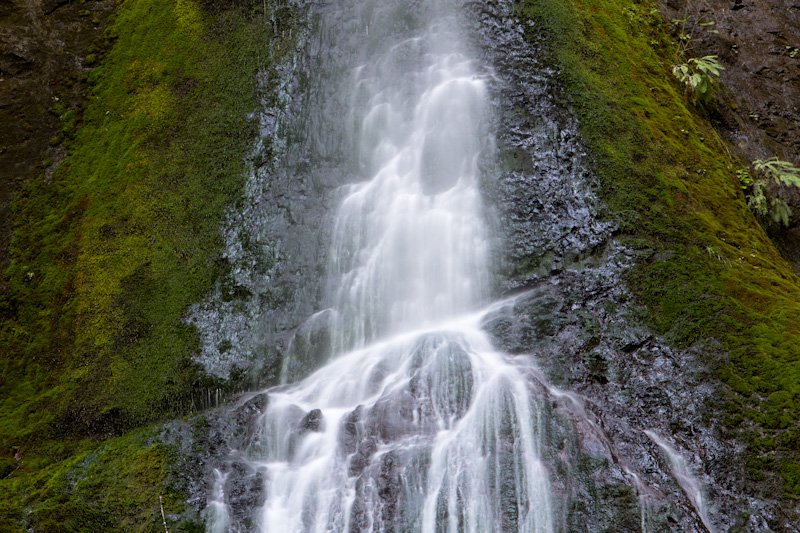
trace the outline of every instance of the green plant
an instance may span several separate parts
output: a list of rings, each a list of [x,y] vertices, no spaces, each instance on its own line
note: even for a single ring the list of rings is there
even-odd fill
[[[645,9],[647,8],[634,3],[633,5],[626,7],[623,11],[630,21],[629,28],[638,24],[644,24],[650,26],[657,25],[660,19],[660,11],[656,8]]]
[[[694,31],[697,26],[703,27],[706,33],[719,34],[718,30],[711,27],[715,25],[715,21],[693,23],[688,16],[684,14],[684,18],[671,20],[676,34],[677,40],[672,42],[676,48],[676,55],[681,58],[684,58],[690,50],[694,36]]]
[[[692,36],[691,30],[687,30],[687,25],[689,21],[688,17],[684,17],[683,19],[672,19],[672,23],[676,31],[677,40],[672,42],[676,49],[676,54],[682,58],[687,53],[691,46]]]
[[[737,171],[737,175],[742,183],[743,188],[751,190],[747,197],[747,205],[758,217],[765,218],[769,216],[776,224],[788,226],[791,210],[784,200],[768,195],[766,189],[769,182],[782,183],[788,186],[800,187],[800,168],[789,162],[774,157],[767,160],[757,159],[752,163],[756,173],[755,180],[747,169]]]
[[[684,63],[673,66],[672,72],[686,87],[687,92],[691,91],[693,95],[705,95],[718,77],[720,71],[725,69],[719,62],[716,55],[710,55],[699,58],[690,58]]]
[[[764,174],[775,181],[784,183],[791,186],[800,187],[800,169],[790,162],[781,160],[776,157],[766,160],[758,159],[753,162],[755,170]]]
[[[672,23],[676,38],[673,42],[676,54],[683,62],[672,66],[673,74],[685,85],[687,96],[690,92],[694,98],[707,94],[723,67],[719,62],[716,55],[711,55],[698,58],[696,57],[687,58],[690,54],[694,37],[694,32],[697,27],[703,28],[706,33],[718,34],[718,30],[714,29],[715,21],[694,23],[689,17],[684,15],[683,19],[672,19]]]
[[[738,178],[741,184],[742,189],[746,189],[752,185],[753,181],[752,177],[748,168],[742,168],[736,171],[737,178]]]
[[[722,262],[724,258],[719,248],[715,247],[716,246],[707,245],[705,248],[706,253],[712,258]]]

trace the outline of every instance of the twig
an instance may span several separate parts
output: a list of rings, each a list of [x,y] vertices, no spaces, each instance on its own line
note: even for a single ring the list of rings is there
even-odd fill
[[[5,476],[4,475],[3,479],[7,479],[8,478],[13,474],[20,468],[21,464]]]
[[[165,515],[163,507],[163,502],[162,495],[159,494],[160,509],[161,511],[163,524],[165,529],[165,533],[169,533],[166,522]]]

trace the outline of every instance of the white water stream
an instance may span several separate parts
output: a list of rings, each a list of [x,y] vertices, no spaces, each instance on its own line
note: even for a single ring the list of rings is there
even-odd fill
[[[563,517],[555,517],[551,482],[541,456],[546,402],[560,401],[583,435],[582,444],[598,457],[614,457],[613,444],[588,414],[579,395],[552,387],[529,361],[497,351],[480,325],[488,315],[513,302],[490,303],[490,237],[479,192],[481,161],[491,157],[493,142],[487,126],[487,89],[479,66],[460,43],[458,20],[448,12],[450,1],[360,0],[324,6],[319,50],[333,49],[342,39],[361,48],[361,60],[344,68],[348,82],[331,91],[314,91],[315,96],[337,94],[350,108],[320,101],[314,104],[321,113],[333,108],[345,118],[335,140],[325,138],[326,127],[307,132],[322,154],[331,146],[352,146],[351,160],[341,163],[355,174],[335,215],[326,281],[327,307],[308,319],[328,329],[330,345],[317,352],[333,354],[314,374],[266,391],[268,399],[248,449],[233,452],[246,463],[251,479],[263,480],[263,505],[247,520],[231,517],[225,488],[228,475],[215,470],[207,510],[209,532],[247,531],[278,532],[551,532],[563,526]],[[673,474],[710,531],[700,487],[673,448],[651,432],[645,433],[669,455]],[[645,484],[623,461],[620,466],[641,496],[641,530],[647,529]],[[304,360],[304,343],[291,346],[286,356]],[[352,20],[340,14],[325,22],[332,9],[352,9]],[[285,364],[282,375],[287,381],[297,375]],[[310,117],[309,124],[320,125],[325,119]]]
[[[672,474],[675,479],[688,498],[701,520],[703,524],[710,533],[714,533],[715,529],[709,519],[707,505],[702,491],[703,485],[699,480],[692,472],[683,456],[669,443],[651,430],[645,430],[644,432],[665,454],[669,460]]]
[[[548,477],[539,456],[540,404],[520,370],[508,356],[497,352],[479,326],[488,291],[489,241],[479,191],[479,160],[491,146],[485,129],[486,87],[459,43],[456,22],[435,1],[426,25],[392,43],[392,34],[382,35],[380,51],[352,69],[352,107],[357,164],[371,179],[349,186],[335,220],[327,284],[332,314],[332,361],[302,381],[269,391],[269,404],[260,422],[261,438],[246,452],[253,469],[265,472],[266,498],[255,528],[265,532],[378,531],[473,532],[510,531],[543,532],[554,530]],[[225,529],[228,518],[224,509],[213,509],[211,531]]]

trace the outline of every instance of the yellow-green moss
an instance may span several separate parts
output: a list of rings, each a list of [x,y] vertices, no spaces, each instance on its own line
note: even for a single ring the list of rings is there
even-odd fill
[[[87,451],[69,459],[23,476],[16,476],[0,481],[0,532],[23,532],[32,528],[37,531],[58,532],[102,532],[115,531],[148,532],[163,531],[161,508],[163,502],[165,514],[182,512],[184,496],[168,484],[172,451],[167,446],[152,443],[156,434],[151,430],[140,430]]]
[[[26,465],[11,477],[40,476],[40,470],[102,440],[151,422],[187,413],[211,384],[191,360],[198,349],[198,334],[184,320],[190,306],[205,297],[226,265],[219,259],[222,245],[219,229],[225,212],[238,197],[246,176],[246,159],[258,134],[253,112],[259,104],[258,79],[270,71],[281,46],[271,46],[274,27],[288,35],[282,21],[267,19],[276,2],[216,6],[212,17],[194,0],[124,0],[105,34],[91,50],[100,64],[86,76],[90,88],[83,108],[75,110],[53,109],[62,117],[69,155],[49,180],[42,177],[29,182],[14,205],[16,228],[0,303],[0,474],[7,475],[16,463],[12,456],[21,449]]]

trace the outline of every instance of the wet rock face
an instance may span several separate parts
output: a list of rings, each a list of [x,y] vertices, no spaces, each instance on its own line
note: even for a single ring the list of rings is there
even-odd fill
[[[326,313],[318,313],[317,320],[308,319],[322,307],[329,238],[330,216],[339,200],[338,187],[348,179],[334,162],[341,159],[340,147],[320,147],[316,135],[323,129],[336,127],[325,110],[305,107],[308,100],[317,101],[317,96],[309,93],[309,78],[322,74],[315,67],[327,52],[307,43],[310,22],[302,2],[287,2],[286,9],[291,11],[301,29],[298,38],[298,53],[275,67],[275,73],[260,73],[263,92],[260,135],[251,158],[251,172],[240,204],[233,207],[223,225],[225,244],[220,260],[230,267],[229,273],[221,279],[208,299],[193,308],[189,321],[201,331],[202,353],[197,359],[211,375],[226,380],[232,380],[245,389],[277,384],[283,372],[292,377],[309,372],[309,361],[294,359],[285,370],[282,359],[292,350],[314,350],[318,359],[325,360]],[[307,124],[322,120],[325,125],[315,128]]]
[[[517,299],[486,317],[484,326],[497,345],[519,350],[519,357],[530,359],[549,381],[561,389],[544,390],[552,410],[545,431],[547,435],[545,453],[556,498],[561,500],[566,510],[563,519],[568,531],[640,531],[643,518],[655,530],[705,531],[692,504],[671,473],[669,461],[643,432],[650,429],[671,440],[687,455],[692,471],[710,486],[716,483],[719,464],[733,457],[735,449],[713,438],[713,428],[703,426],[703,405],[711,399],[713,392],[701,353],[675,352],[629,318],[607,303],[625,301],[624,289],[618,280],[597,272],[565,272],[537,283]],[[723,516],[737,511],[733,502],[720,501],[716,510]],[[546,334],[536,333],[541,323],[547,323]],[[720,455],[712,461],[706,451],[712,449]],[[542,306],[541,302],[560,302],[556,305]],[[531,309],[539,313],[533,319]]]
[[[293,383],[306,376],[321,366],[330,359],[332,350],[332,330],[334,318],[334,312],[329,309],[313,315],[295,330],[283,357],[281,381],[287,383]]]
[[[89,1],[29,0],[1,0],[0,5],[0,91],[3,97],[0,106],[0,169],[0,268],[4,268],[8,261],[7,248],[12,227],[10,203],[16,190],[23,182],[42,172],[50,174],[67,153],[59,145],[51,146],[50,141],[61,127],[59,115],[50,111],[59,103],[65,111],[79,107],[86,87],[80,76],[94,67],[86,59],[88,47],[102,34],[108,16],[116,10],[116,3],[112,0]]]
[[[495,207],[503,237],[499,250],[506,260],[499,285],[510,293],[522,295],[485,318],[485,328],[502,350],[533,360],[549,382],[577,396],[565,396],[549,391],[554,416],[547,426],[550,474],[556,498],[564,502],[566,530],[602,530],[639,531],[644,523],[648,530],[704,531],[709,527],[723,531],[735,526],[754,531],[764,527],[794,531],[791,518],[798,510],[781,509],[779,503],[752,498],[751,485],[736,467],[740,444],[723,440],[715,419],[717,393],[712,361],[719,359],[721,348],[712,341],[684,350],[673,349],[640,322],[623,280],[627,268],[653,253],[629,250],[614,238],[615,228],[602,219],[603,207],[594,194],[595,182],[573,116],[553,103],[552,70],[540,62],[537,43],[523,38],[524,31],[506,1],[475,6],[481,16],[472,18],[478,39],[476,46],[496,69],[497,179],[487,184],[487,196]],[[708,525],[662,450],[644,433],[647,429],[671,443],[687,461],[689,471],[704,485]]]
[[[497,149],[493,160],[485,170],[486,181],[485,194],[491,206],[495,208],[495,229],[502,238],[496,254],[500,262],[501,287],[506,290],[522,286],[530,275],[545,276],[567,269],[581,268],[592,262],[597,263],[599,253],[613,231],[613,226],[597,217],[600,206],[595,195],[596,181],[588,168],[588,154],[579,137],[576,119],[554,104],[552,92],[555,88],[551,79],[555,72],[541,61],[541,56],[524,37],[524,28],[515,23],[510,4],[493,2],[473,8],[466,21],[476,35],[475,50],[497,74],[489,78],[490,89],[494,95],[494,112]]]
[[[268,396],[263,393],[243,396],[231,406],[185,421],[170,422],[163,427],[159,441],[176,449],[178,458],[168,483],[188,495],[187,509],[182,516],[171,519],[197,523],[204,520],[209,495],[216,480],[214,470],[225,475],[224,489],[233,526],[229,531],[250,531],[254,521],[254,512],[264,503],[264,473],[259,469],[254,469],[251,463],[243,459],[240,452],[259,439],[252,431],[257,419],[264,411],[268,403]]]
[[[303,430],[318,432],[324,430],[324,418],[320,409],[313,409],[300,420],[299,428]]]
[[[714,412],[717,391],[710,362],[720,358],[720,348],[711,341],[682,351],[671,347],[642,324],[624,282],[625,270],[638,260],[669,261],[648,251],[632,251],[614,238],[615,227],[602,219],[602,205],[595,196],[595,180],[573,116],[554,104],[551,68],[539,62],[538,44],[525,39],[509,0],[466,4],[464,18],[476,37],[472,45],[495,70],[489,81],[496,124],[496,159],[484,161],[486,197],[498,231],[496,287],[510,300],[485,317],[484,328],[497,347],[530,366],[529,384],[543,400],[548,415],[541,428],[545,436],[544,456],[561,531],[618,531],[797,530],[792,521],[793,510],[752,496],[738,460],[739,444],[721,439]],[[221,345],[214,332],[242,332],[243,346],[302,346],[310,354],[325,344],[324,320],[310,319],[322,299],[317,279],[325,259],[307,243],[326,243],[324,232],[313,233],[312,228],[325,226],[324,204],[330,205],[338,178],[322,171],[320,180],[287,179],[305,175],[303,159],[295,153],[290,172],[272,167],[258,179],[250,209],[230,224],[231,236],[241,225],[263,236],[262,242],[296,242],[293,255],[275,251],[276,260],[260,287],[248,270],[259,261],[233,238],[227,254],[234,266],[232,278],[251,295],[230,304],[223,296],[203,310],[214,319],[199,323],[211,347]],[[368,526],[367,494],[378,494],[383,504],[380,519],[385,531],[411,527],[419,511],[403,499],[399,486],[422,487],[429,458],[423,442],[436,429],[423,424],[436,409],[459,417],[463,403],[439,404],[425,375],[420,372],[371,409],[359,407],[344,417],[338,447],[350,477],[358,479],[351,519],[356,529]],[[234,531],[250,531],[260,498],[258,470],[246,469],[238,454],[256,439],[249,431],[269,400],[263,395],[199,418],[192,429],[178,428],[202,452],[191,459],[192,501],[202,509],[215,468],[227,474],[226,485]],[[646,431],[669,443],[682,456],[689,474],[703,485],[707,518],[669,457]],[[266,136],[281,124],[300,125],[280,116],[300,117],[300,101],[289,98],[284,107],[265,112]],[[381,444],[395,441],[413,432],[421,434],[421,447],[401,453],[376,454]],[[296,433],[314,431],[325,423],[317,410],[296,413]],[[307,52],[327,68],[335,68],[338,51],[315,51]],[[511,504],[503,513],[504,526],[513,531],[516,518]],[[265,305],[263,296],[280,287],[288,296]],[[235,353],[229,361],[257,361],[255,350]],[[470,402],[471,383],[455,379],[452,385],[464,389],[463,402]],[[447,357],[456,376],[463,361],[455,351]],[[298,354],[291,371],[298,377],[308,372]],[[224,374],[231,366],[216,366],[215,354],[206,361]],[[503,488],[514,484],[500,474],[497,481]],[[510,428],[504,445],[512,446],[514,431]],[[508,456],[501,447],[497,452],[499,464]],[[257,338],[253,332],[262,325],[267,333]],[[287,81],[300,79],[287,68]],[[280,361],[279,348],[268,356]],[[346,147],[330,147],[330,154]]]

